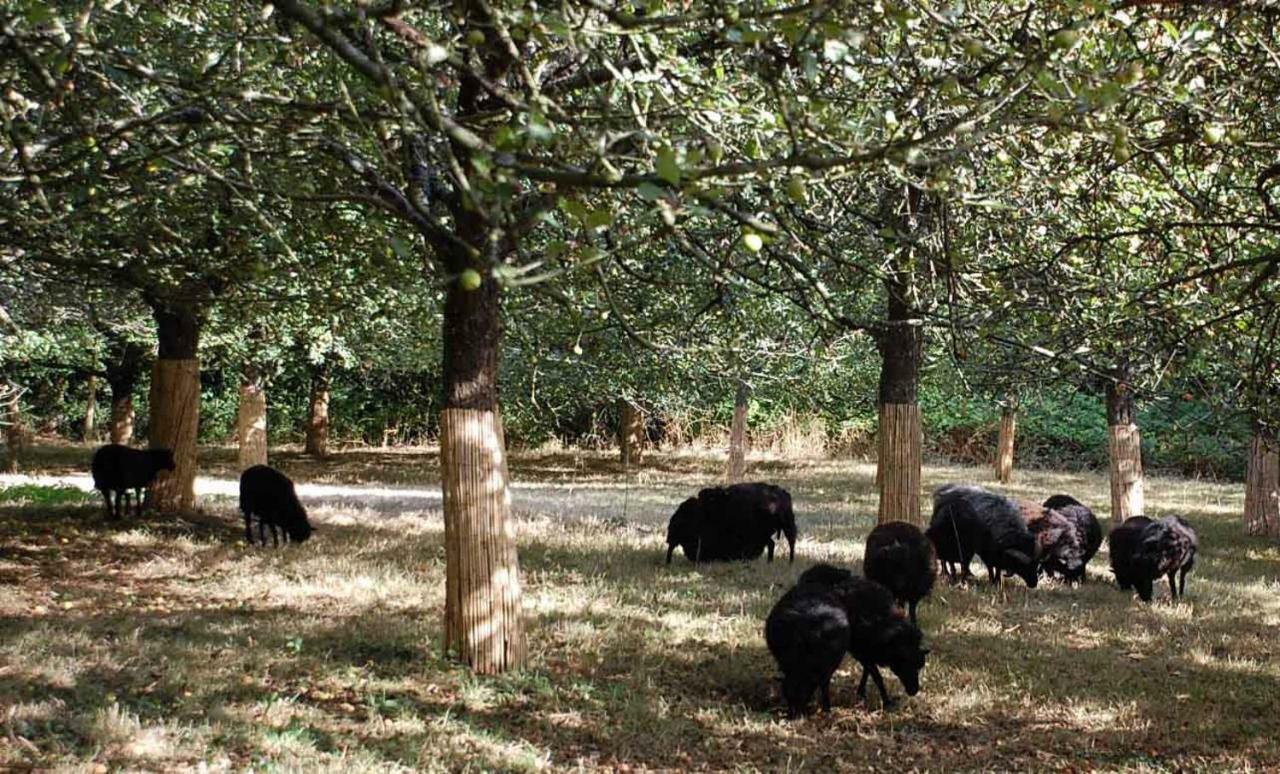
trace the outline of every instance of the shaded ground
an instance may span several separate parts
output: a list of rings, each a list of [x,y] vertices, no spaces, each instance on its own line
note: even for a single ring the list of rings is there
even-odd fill
[[[210,449],[204,513],[184,518],[150,516],[116,525],[103,520],[100,500],[66,504],[0,503],[0,768],[103,766],[156,770],[263,767],[350,770],[680,769],[685,770],[1268,770],[1280,765],[1275,702],[1280,686],[1280,550],[1240,534],[1241,487],[1167,479],[1148,481],[1149,513],[1185,513],[1199,530],[1204,550],[1183,603],[1142,605],[1107,582],[1105,555],[1095,560],[1085,587],[941,587],[920,613],[932,651],[920,694],[889,713],[855,703],[851,667],[837,675],[834,713],[794,722],[783,719],[760,624],[774,600],[812,560],[856,562],[875,515],[870,466],[852,463],[756,463],[752,475],[789,486],[795,498],[802,536],[795,565],[754,563],[698,569],[683,561],[663,565],[662,525],[679,500],[717,477],[719,460],[657,455],[626,477],[609,454],[517,454],[512,463],[532,657],[526,673],[479,680],[440,658],[444,557],[436,456],[425,452],[349,452],[319,464],[285,452],[272,458],[297,479],[321,531],[305,546],[269,551],[244,547],[233,507],[230,454]],[[1100,508],[1107,500],[1103,477],[1025,473],[1011,493],[1037,497],[1065,490]],[[27,461],[48,476],[70,476],[84,469],[87,449],[36,448]],[[929,467],[926,487],[950,480],[988,480],[986,470]]]

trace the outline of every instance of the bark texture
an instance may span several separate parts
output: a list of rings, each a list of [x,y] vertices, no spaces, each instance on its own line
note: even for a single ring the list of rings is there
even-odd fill
[[[741,482],[745,476],[747,445],[747,422],[749,389],[745,383],[739,382],[735,395],[734,409],[731,427],[726,479],[729,484]]]
[[[18,470],[24,436],[20,403],[21,391],[15,384],[0,384],[0,394],[3,398],[4,403],[3,410],[4,414],[6,453],[4,464],[1,470],[6,473],[14,473]]]
[[[320,365],[313,370],[304,445],[305,453],[322,458],[328,456],[328,444],[330,425],[329,409],[330,397],[330,371],[327,365]]]
[[[268,460],[267,405],[265,388],[258,369],[251,366],[246,366],[240,390],[237,420],[238,462],[240,470],[245,470],[255,465],[266,465]]]
[[[1141,435],[1135,420],[1135,407],[1132,394],[1127,383],[1121,380],[1108,385],[1107,400],[1112,522],[1117,525],[1130,517],[1144,514],[1144,480],[1141,455]]]
[[[200,329],[198,311],[186,306],[158,305],[152,309],[157,323],[159,343],[158,356],[153,366],[150,393],[150,447],[170,449],[175,456],[176,471],[161,471],[148,493],[148,502],[161,511],[188,510],[195,507],[194,484],[198,466],[197,443],[201,393],[197,355]]]
[[[1001,415],[995,464],[995,471],[997,479],[1002,483],[1010,483],[1013,477],[1015,453],[1015,443],[1017,423],[1017,409],[1012,406],[1003,406]]]
[[[1280,539],[1280,444],[1274,431],[1258,426],[1251,443],[1246,478],[1246,489],[1244,509],[1244,519],[1247,532],[1252,535],[1265,535]]]
[[[625,468],[642,464],[645,439],[645,421],[643,412],[632,402],[622,398],[619,403],[620,416],[619,443],[622,464]]]
[[[82,425],[82,438],[86,441],[92,442],[97,438],[96,426],[97,380],[95,375],[89,375],[86,382],[86,389],[87,393],[84,419]]]
[[[919,525],[923,524],[920,509],[921,466],[922,450],[922,426],[919,405],[915,403],[885,403],[880,406],[879,423],[879,489],[880,497],[878,522],[901,521]]]

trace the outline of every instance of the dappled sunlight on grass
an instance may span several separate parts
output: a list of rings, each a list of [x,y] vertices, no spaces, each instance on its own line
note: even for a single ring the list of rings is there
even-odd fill
[[[434,454],[369,451],[320,463],[282,454],[319,529],[308,543],[274,550],[246,547],[234,499],[211,500],[203,516],[105,522],[99,504],[0,504],[0,707],[0,768],[107,766],[130,769],[275,768],[315,771],[609,769],[624,761],[637,768],[678,770],[1227,769],[1280,764],[1280,722],[1272,709],[1280,687],[1280,549],[1241,533],[1241,487],[1154,477],[1147,484],[1150,513],[1184,513],[1200,533],[1203,550],[1183,601],[1168,603],[1166,584],[1149,606],[1111,584],[1104,547],[1081,588],[1048,581],[1031,591],[1016,579],[995,590],[984,579],[953,586],[942,579],[919,611],[930,653],[921,694],[909,699],[886,673],[897,709],[855,699],[858,669],[847,661],[833,683],[835,711],[795,722],[783,719],[774,665],[761,636],[764,617],[777,597],[815,560],[860,566],[864,538],[875,522],[874,467],[835,461],[758,461],[749,475],[791,488],[800,527],[797,559],[697,567],[678,555],[665,565],[665,520],[683,498],[718,480],[724,462],[713,454],[652,455],[645,468],[624,478],[613,453],[515,453],[510,460],[531,659],[525,673],[480,679],[440,657],[445,551]],[[1037,500],[1061,491],[1075,494],[1106,517],[1106,479],[1097,474],[1021,471],[1008,493]],[[954,479],[992,485],[988,469],[929,466],[926,489]],[[381,471],[399,490],[375,484]]]

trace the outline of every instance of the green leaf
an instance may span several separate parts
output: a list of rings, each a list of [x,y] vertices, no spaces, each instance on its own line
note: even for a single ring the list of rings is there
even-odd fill
[[[658,176],[672,185],[679,186],[681,179],[681,169],[674,149],[668,146],[658,150],[655,172]]]

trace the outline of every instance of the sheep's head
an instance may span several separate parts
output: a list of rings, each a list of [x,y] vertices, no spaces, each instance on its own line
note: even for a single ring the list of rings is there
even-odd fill
[[[797,529],[795,516],[789,494],[784,490],[778,489],[779,497],[772,505],[775,510],[775,516],[777,527],[777,531],[786,537],[789,547],[789,561],[794,563],[794,553],[797,536]]]
[[[830,587],[834,587],[842,583],[852,580],[854,577],[851,571],[825,563],[814,564],[797,579],[797,584],[818,584]]]
[[[900,681],[909,697],[916,695],[920,690],[919,675],[924,668],[928,649],[921,648],[922,634],[919,628],[900,616],[894,616],[883,631],[883,652],[888,656],[886,664]]]
[[[1007,549],[1001,554],[1003,569],[1023,579],[1029,588],[1034,588],[1038,585],[1039,564],[1035,557],[1016,549]]]
[[[666,562],[670,563],[676,546],[696,543],[699,537],[699,527],[703,514],[703,507],[697,497],[692,497],[685,500],[678,508],[669,521],[667,536],[668,550]]]

